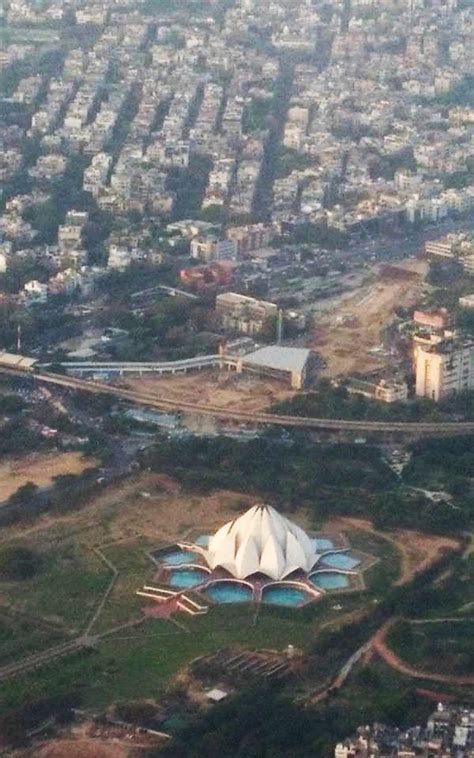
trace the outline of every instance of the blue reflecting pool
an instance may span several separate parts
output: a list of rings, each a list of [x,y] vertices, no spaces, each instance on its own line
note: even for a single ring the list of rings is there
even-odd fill
[[[253,593],[251,589],[245,585],[232,582],[217,582],[206,588],[204,592],[210,599],[217,603],[231,603],[250,602],[253,597]]]
[[[308,593],[302,590],[292,586],[276,585],[264,589],[262,595],[262,602],[277,605],[291,607],[296,607],[301,605],[309,599]]]
[[[178,549],[172,552],[171,552],[159,557],[159,561],[160,560],[169,565],[179,565],[194,562],[197,557],[197,553]]]
[[[324,538],[315,538],[313,541],[316,549],[319,553],[330,550],[334,548],[334,543],[330,539]]]
[[[175,569],[170,572],[168,582],[170,586],[182,589],[191,588],[203,583],[209,576],[207,572],[203,570],[195,568],[183,569]]]
[[[315,587],[327,590],[346,588],[350,586],[350,580],[346,575],[334,572],[325,572],[318,574],[313,574],[310,578],[310,580]]]
[[[210,535],[200,535],[197,539],[195,544],[203,547],[207,547],[209,543],[210,537]]]
[[[335,553],[324,556],[321,564],[333,568],[345,569],[349,570],[353,569],[358,566],[361,562],[360,560],[346,553]]]

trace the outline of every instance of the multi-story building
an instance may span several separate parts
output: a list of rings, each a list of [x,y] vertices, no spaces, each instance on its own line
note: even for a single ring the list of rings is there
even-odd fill
[[[408,387],[405,382],[392,380],[367,381],[356,378],[350,378],[346,388],[350,394],[359,394],[371,399],[373,399],[388,403],[401,402],[406,401],[408,397]]]
[[[82,246],[82,240],[83,232],[81,226],[73,224],[65,224],[58,227],[58,244],[62,252],[66,252],[74,250]]]
[[[254,225],[239,227],[232,227],[227,230],[227,239],[237,241],[239,257],[243,257],[250,254],[254,251],[260,249],[269,245],[275,232],[273,228],[262,224],[254,224]]]
[[[417,757],[422,758],[447,758],[451,757],[462,758],[472,758],[474,746],[474,711],[469,706],[455,705],[444,705],[440,703],[435,711],[430,716],[425,727],[417,725],[406,728],[399,728],[378,723],[371,726],[360,726],[355,735],[337,744],[334,751],[334,758],[413,758]]]
[[[427,310],[415,310],[413,316],[413,320],[416,325],[431,330],[438,330],[447,328],[450,324],[451,318],[449,311],[445,308],[437,308],[439,309]]]
[[[225,329],[251,335],[261,331],[266,321],[269,317],[276,316],[278,312],[278,308],[276,304],[246,296],[237,293],[229,292],[218,295],[216,299],[216,311],[220,318]]]
[[[416,363],[416,395],[438,401],[447,396],[463,390],[474,389],[474,341],[457,341],[453,339],[441,341],[437,344],[418,348]]]
[[[214,235],[207,235],[202,237],[198,237],[192,240],[190,248],[191,257],[201,260],[205,262],[210,262],[216,260],[236,260],[238,252],[238,244],[236,240],[228,239],[221,239]]]
[[[450,258],[454,257],[455,241],[454,239],[444,238],[445,239],[433,240],[426,242],[425,249],[426,254],[430,256],[436,256],[446,258]]]

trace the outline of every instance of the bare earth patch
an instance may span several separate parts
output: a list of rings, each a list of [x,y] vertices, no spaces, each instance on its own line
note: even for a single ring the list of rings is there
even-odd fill
[[[70,474],[77,475],[86,469],[97,465],[97,461],[92,458],[86,458],[79,452],[71,452],[61,453],[56,452],[45,454],[36,453],[29,455],[0,461],[0,501],[6,500],[20,487],[28,482],[32,482],[41,488],[50,486],[55,476]]]
[[[177,400],[202,405],[212,404],[219,407],[245,411],[256,411],[268,408],[274,402],[286,399],[295,395],[283,383],[271,379],[257,378],[215,369],[184,374],[122,378],[118,384],[134,390],[151,392],[171,400]]]
[[[82,739],[80,740],[56,740],[37,750],[35,754],[38,758],[128,758],[131,753],[130,749],[117,744],[112,744],[95,740]]]
[[[97,725],[86,721],[63,730],[57,737],[47,741],[39,740],[33,747],[16,751],[12,754],[14,758],[137,758],[152,748],[156,749],[163,744],[163,738],[154,735],[141,733],[132,727],[121,726],[112,724]]]
[[[414,259],[396,265],[400,272],[399,277],[390,278],[380,266],[375,268],[371,280],[367,281],[350,295],[345,294],[331,300],[332,307],[316,317],[316,329],[308,346],[319,352],[327,363],[326,376],[333,376],[369,371],[382,367],[384,363],[383,356],[378,351],[381,341],[381,331],[393,321],[396,308],[413,306],[419,301],[427,268],[426,262]],[[407,278],[402,278],[405,270]]]
[[[406,578],[401,577],[397,584],[406,583],[415,574],[427,568],[439,558],[444,553],[459,547],[459,542],[451,538],[433,535],[426,535],[418,532],[414,532],[407,530],[397,530],[393,534],[398,546],[404,557],[404,565],[406,572]]]
[[[383,532],[375,530],[371,522],[367,520],[347,517],[339,517],[331,520],[331,528],[355,528],[371,532],[391,542],[397,549],[401,557],[401,571],[398,579],[394,584],[399,586],[407,583],[418,573],[428,567],[447,551],[456,549],[459,545],[458,541],[451,538],[434,535],[426,535],[412,530],[397,530],[390,532]]]
[[[181,490],[180,484],[168,476],[158,473],[144,472],[107,489],[77,511],[58,516],[45,514],[29,527],[25,525],[7,527],[2,530],[0,542],[18,538],[40,540],[46,532],[49,539],[75,534],[90,546],[143,537],[156,542],[171,541],[183,536],[192,529],[213,530],[255,503],[255,497],[227,491],[218,491],[209,495],[194,495]]]
[[[254,503],[255,497],[242,495],[227,491],[218,491],[207,496],[197,496],[182,492],[153,493],[155,475],[150,481],[151,497],[144,499],[137,499],[133,507],[133,517],[131,511],[125,508],[118,514],[111,528],[113,536],[119,540],[130,529],[132,518],[137,531],[141,536],[162,541],[172,541],[184,536],[192,529],[215,530],[227,519],[233,518],[240,512]]]

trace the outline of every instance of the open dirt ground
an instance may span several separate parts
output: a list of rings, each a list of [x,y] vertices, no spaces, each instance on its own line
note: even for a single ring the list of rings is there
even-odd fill
[[[98,463],[92,458],[84,458],[80,452],[40,454],[36,453],[29,455],[0,461],[0,501],[6,500],[20,487],[28,482],[32,482],[41,488],[48,487],[58,475],[72,474],[77,475],[87,468],[94,467]]]
[[[284,383],[269,379],[250,377],[216,369],[186,374],[162,376],[147,376],[140,378],[125,378],[120,381],[120,385],[136,390],[155,392],[159,395],[171,400],[179,400],[204,405],[210,404],[228,409],[247,411],[258,411],[266,408],[274,402],[292,397],[294,393],[286,387]]]
[[[34,753],[24,753],[25,757],[34,755],[38,758],[128,758],[132,755],[130,749],[118,744],[111,744],[106,741],[81,739],[81,740],[53,740],[42,748],[36,749]]]
[[[343,530],[351,527],[372,532],[390,541],[395,545],[401,556],[401,570],[396,585],[403,585],[410,581],[414,575],[425,569],[429,566],[446,551],[455,549],[460,545],[455,539],[433,535],[426,535],[418,532],[407,530],[398,530],[388,533],[380,532],[374,529],[371,522],[367,520],[347,517],[340,517],[331,521],[331,527]]]
[[[31,748],[13,753],[15,758],[138,758],[153,749],[157,750],[165,741],[162,737],[141,733],[132,727],[109,724],[99,725],[90,721],[86,721],[69,727],[65,727],[57,738],[44,742],[40,741]]]
[[[221,525],[255,503],[255,497],[227,491],[221,491],[201,496],[183,492],[177,483],[168,476],[154,473],[140,473],[120,484],[109,488],[81,509],[61,516],[45,514],[29,527],[25,525],[7,527],[2,530],[0,542],[18,538],[40,540],[46,533],[49,540],[74,535],[90,547],[123,540],[131,540],[142,537],[157,544],[182,537],[193,528],[202,528],[203,533],[217,529]]]
[[[324,312],[315,316],[315,330],[308,346],[319,352],[327,363],[326,376],[332,376],[371,371],[383,366],[383,356],[380,347],[382,330],[390,324],[398,307],[412,307],[419,302],[427,269],[426,261],[411,259],[397,265],[397,269],[403,270],[400,276],[389,277],[381,267],[377,267],[369,279],[349,295],[334,298]],[[404,279],[403,271],[407,272]]]

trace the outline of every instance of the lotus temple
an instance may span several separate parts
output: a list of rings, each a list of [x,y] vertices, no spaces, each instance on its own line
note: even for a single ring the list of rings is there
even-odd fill
[[[374,558],[350,548],[344,535],[321,533],[310,536],[300,527],[268,505],[255,505],[239,517],[225,524],[214,535],[203,535],[155,550],[150,555],[157,567],[154,583],[146,586],[138,594],[156,601],[175,600],[179,609],[191,612],[207,611],[208,607],[186,597],[186,591],[193,590],[193,598],[197,593],[204,603],[266,603],[282,606],[299,607],[318,600],[330,593],[364,588],[363,572],[375,562]]]

